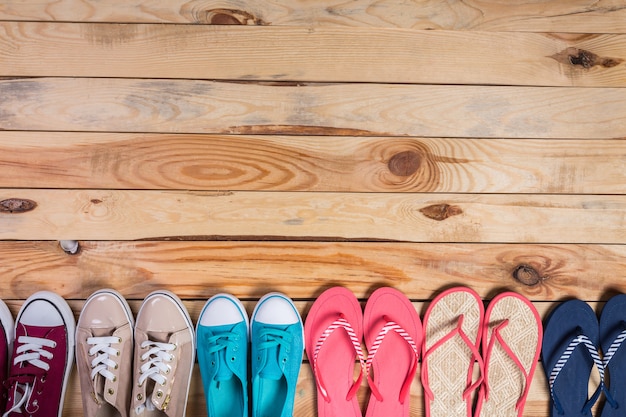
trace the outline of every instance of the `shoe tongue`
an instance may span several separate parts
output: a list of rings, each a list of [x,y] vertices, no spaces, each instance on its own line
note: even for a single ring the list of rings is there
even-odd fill
[[[234,375],[233,371],[229,368],[228,364],[230,361],[226,356],[226,349],[222,349],[217,353],[218,357],[217,363],[218,365],[218,369],[216,374],[214,378],[217,381],[223,381],[231,379]]]
[[[105,399],[103,398],[102,394],[104,391],[104,377],[98,374],[95,378],[94,387],[94,393],[93,393],[96,397],[97,401],[104,402]]]
[[[102,337],[111,336],[113,333],[115,329],[113,328],[107,327],[103,327],[105,328],[93,328],[92,327],[91,332],[94,337]]]
[[[233,377],[234,373],[229,366],[231,362],[227,348],[222,348],[216,352],[217,357],[216,362],[218,368],[214,380],[219,381],[223,381],[231,379]],[[214,329],[214,334],[218,334],[232,331],[235,326],[231,325],[224,325],[220,326],[216,326]]]
[[[273,380],[280,380],[283,376],[283,372],[279,365],[280,362],[279,357],[279,346],[280,346],[277,342],[275,345],[270,347],[266,349],[266,359],[265,366],[261,370],[259,374],[262,378]]]
[[[268,361],[265,367],[261,370],[260,375],[263,378],[273,380],[279,380],[283,377],[283,373],[278,365],[277,354],[277,349],[273,348],[273,349],[268,350]]]
[[[151,341],[163,343],[169,343],[172,335],[172,333],[162,332],[147,332],[148,339]]]

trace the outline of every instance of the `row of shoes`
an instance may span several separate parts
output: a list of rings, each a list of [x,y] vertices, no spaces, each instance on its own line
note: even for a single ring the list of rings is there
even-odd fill
[[[4,417],[61,417],[65,391],[75,357],[80,381],[84,414],[88,417],[112,416],[181,417],[185,415],[190,383],[197,353],[209,416],[248,416],[248,357],[251,363],[252,416],[292,417],[296,385],[303,355],[303,323],[291,299],[280,293],[270,293],[259,300],[249,321],[240,300],[226,294],[218,294],[206,302],[195,329],[184,305],[176,295],[167,291],[156,291],[146,296],[135,318],[124,298],[115,290],[107,289],[95,292],[85,301],[77,324],[68,303],[57,294],[46,291],[36,292],[24,302],[14,322],[11,313],[4,303],[0,301],[0,328],[5,349],[0,349],[1,372],[7,376],[0,406]]]
[[[362,417],[362,412],[356,394],[365,376],[371,392],[365,413],[366,417],[409,417],[410,390],[421,354],[421,380],[424,391],[426,417],[464,416],[485,417],[521,416],[538,359],[542,340],[542,324],[538,313],[530,301],[515,292],[502,292],[492,299],[487,308],[476,292],[466,287],[451,288],[441,293],[429,304],[422,322],[415,308],[403,293],[393,288],[378,288],[367,300],[364,311],[353,293],[342,287],[333,287],[321,294],[312,305],[305,322],[306,351],[317,383],[318,417]],[[355,363],[361,365],[355,380]],[[478,399],[474,407],[474,395],[477,391]],[[367,351],[367,357],[362,348],[363,341]],[[476,369],[478,376],[473,378]]]
[[[517,293],[505,292],[491,300],[486,311],[483,300],[470,288],[458,287],[445,290],[430,303],[422,321],[411,301],[400,291],[387,287],[377,289],[367,300],[364,311],[354,294],[344,287],[332,287],[321,294],[312,305],[304,324],[293,302],[282,293],[270,293],[259,300],[249,320],[241,301],[229,294],[219,294],[206,301],[195,328],[181,299],[169,291],[155,291],[145,298],[135,318],[122,295],[111,289],[97,291],[86,300],[77,323],[67,302],[53,292],[36,292],[23,303],[14,324],[9,309],[0,301],[0,321],[7,349],[0,349],[0,363],[10,363],[2,401],[3,417],[26,415],[33,417],[61,416],[64,394],[75,353],[85,416],[157,416],[184,417],[196,353],[209,417],[292,417],[298,377],[305,348],[316,381],[319,417],[358,417],[362,415],[356,394],[365,376],[371,391],[366,417],[409,416],[410,387],[421,360],[421,373],[427,417],[462,415],[479,417],[498,416],[521,416],[542,344],[542,323],[531,302]],[[554,400],[571,366],[568,356],[551,382]],[[594,342],[594,330],[588,318],[575,328]],[[575,316],[565,307],[553,314],[553,323]],[[478,389],[478,401],[474,410],[472,396]],[[354,381],[354,363],[361,365]],[[584,338],[576,336],[573,340],[579,344]],[[477,366],[478,378],[471,378]],[[568,353],[577,347],[566,346]]]

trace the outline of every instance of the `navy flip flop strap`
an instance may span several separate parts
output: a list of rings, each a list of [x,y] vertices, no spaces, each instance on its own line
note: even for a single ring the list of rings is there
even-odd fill
[[[586,401],[585,405],[581,411],[586,414],[593,406],[597,400],[601,392],[605,391],[604,384],[604,365],[596,347],[587,336],[582,333],[573,338],[552,369],[549,379],[550,395],[559,414],[563,414],[564,410],[554,391],[554,385],[561,371],[571,357],[575,349],[582,344],[586,349],[593,361],[600,375],[600,384],[591,397]]]
[[[619,349],[626,338],[626,328],[621,331],[611,344],[605,353],[603,361],[603,368],[607,369],[609,363]],[[604,392],[605,392],[606,399],[610,406],[615,409],[618,405],[617,403],[609,392],[609,390],[605,388]],[[623,328],[626,324],[622,322]]]

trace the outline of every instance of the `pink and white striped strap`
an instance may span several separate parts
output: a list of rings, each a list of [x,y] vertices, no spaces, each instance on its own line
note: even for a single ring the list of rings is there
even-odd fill
[[[383,397],[378,389],[371,376],[371,368],[375,357],[384,339],[389,332],[393,331],[402,337],[410,347],[414,355],[412,359],[411,367],[407,375],[400,392],[399,400],[402,404],[409,393],[411,383],[417,369],[419,357],[419,351],[416,343],[407,331],[401,326],[384,315],[383,318],[386,322],[377,335],[372,346],[368,347],[368,357],[366,363],[366,373],[369,385],[373,394],[378,401],[382,401]]]
[[[331,323],[322,333],[316,343],[313,354],[313,370],[319,390],[323,397],[328,402],[330,402],[330,398],[323,382],[322,375],[318,372],[317,361],[320,351],[328,338],[335,330],[342,329],[347,333],[349,337],[361,366],[360,372],[358,377],[348,392],[346,400],[351,400],[354,396],[360,385],[366,365],[365,364],[365,358],[361,347],[360,340],[350,323],[349,323],[342,314],[340,318]]]

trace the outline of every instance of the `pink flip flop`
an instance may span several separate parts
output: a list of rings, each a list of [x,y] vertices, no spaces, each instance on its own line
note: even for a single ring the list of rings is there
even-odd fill
[[[368,349],[368,358],[366,362],[366,373],[371,393],[365,417],[409,417],[409,402],[410,386],[413,381],[418,365],[420,348],[422,336],[422,325],[416,310],[406,296],[396,289],[385,287],[377,290],[371,295],[365,307],[364,320],[365,341]]]
[[[430,304],[424,317],[424,337],[422,351],[422,360],[421,377],[424,393],[426,417],[472,417],[472,395],[482,381],[482,362],[479,350],[484,316],[484,307],[482,301],[476,292],[466,287],[456,287],[447,290],[437,296]],[[477,360],[481,374],[476,381],[472,382],[473,371]]]
[[[483,340],[484,376],[478,399],[475,416],[521,417],[541,349],[543,331],[540,316],[530,301],[521,295],[513,292],[504,292],[495,297],[488,306],[483,327]]]
[[[365,370],[365,358],[360,344],[363,333],[361,306],[353,293],[342,287],[334,287],[325,291],[313,304],[305,320],[305,336],[306,350],[316,383],[317,391],[318,417],[358,417],[362,415],[356,395]],[[355,358],[360,362],[361,369],[357,380],[353,381]]]

